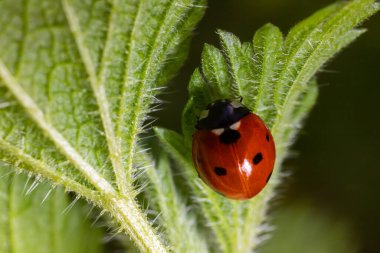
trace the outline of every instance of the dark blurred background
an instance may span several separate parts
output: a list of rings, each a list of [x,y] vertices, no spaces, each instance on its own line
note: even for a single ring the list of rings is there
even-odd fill
[[[285,186],[282,197],[274,214],[276,227],[285,234],[301,233],[300,228],[289,223],[281,222],[282,217],[288,220],[297,219],[299,203],[307,201],[307,209],[316,222],[321,214],[328,217],[327,226],[317,229],[319,234],[326,234],[334,226],[336,221],[342,222],[349,227],[345,232],[349,238],[355,241],[358,246],[352,252],[369,253],[380,253],[380,84],[380,15],[378,14],[362,25],[369,30],[331,61],[318,76],[320,91],[318,102],[307,120],[292,150],[295,155],[287,160],[283,169],[291,171],[293,175],[284,182]],[[158,116],[159,120],[157,124],[181,132],[180,124],[181,112],[188,96],[186,88],[192,72],[199,64],[202,47],[205,42],[219,46],[215,30],[219,28],[235,33],[242,41],[251,41],[255,31],[264,24],[269,22],[279,26],[285,34],[295,24],[319,9],[333,2],[329,0],[310,1],[304,0],[209,0],[209,8],[194,34],[189,57],[179,75],[170,83],[169,87],[160,98],[167,102]],[[267,243],[280,245],[276,236]],[[300,239],[294,243],[307,243]],[[292,252],[284,250],[278,252]]]

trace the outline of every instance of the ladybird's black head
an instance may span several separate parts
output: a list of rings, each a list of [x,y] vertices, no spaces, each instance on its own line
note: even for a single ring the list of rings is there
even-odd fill
[[[200,130],[209,130],[221,128],[226,128],[240,120],[242,118],[250,113],[250,110],[241,104],[237,102],[232,102],[229,100],[218,100],[206,106],[208,107],[203,111],[195,127]]]

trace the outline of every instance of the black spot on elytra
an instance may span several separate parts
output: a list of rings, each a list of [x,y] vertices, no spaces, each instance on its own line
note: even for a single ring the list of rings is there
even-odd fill
[[[219,137],[219,139],[222,143],[227,144],[236,143],[239,138],[240,138],[240,134],[237,130],[233,130],[228,128],[227,127]]]
[[[267,132],[266,137],[267,142],[269,142],[269,136]]]
[[[267,184],[270,179],[272,174],[272,173],[271,171],[266,180],[266,182]]]
[[[259,153],[258,153],[254,156],[253,160],[253,164],[256,165],[260,163],[262,161],[263,157],[261,152]]]
[[[214,170],[216,174],[216,175],[221,176],[225,176],[227,173],[226,169],[221,167],[215,167]]]

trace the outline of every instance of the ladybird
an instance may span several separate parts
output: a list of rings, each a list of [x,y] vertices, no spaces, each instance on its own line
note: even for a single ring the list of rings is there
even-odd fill
[[[218,100],[208,105],[206,109],[201,114],[195,127],[197,131],[193,134],[192,147],[192,155],[194,164],[200,178],[215,191],[226,197],[233,199],[247,199],[251,198],[260,192],[270,179],[274,167],[275,159],[275,146],[273,138],[269,130],[259,116],[251,112],[248,108],[237,102],[229,100]]]

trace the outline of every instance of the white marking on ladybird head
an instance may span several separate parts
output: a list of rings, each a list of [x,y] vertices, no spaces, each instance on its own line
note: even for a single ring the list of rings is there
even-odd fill
[[[238,130],[240,128],[241,122],[240,120],[238,121],[228,127],[233,130]]]
[[[199,118],[200,120],[208,117],[209,111],[210,110],[203,110],[201,113]]]
[[[242,170],[246,173],[247,176],[251,176],[250,175],[252,171],[252,168],[250,162],[246,159],[245,159],[242,166]]]
[[[233,108],[238,108],[243,107],[242,104],[237,101],[233,101],[229,104],[231,104]]]
[[[217,135],[218,136],[219,136],[224,132],[224,128],[219,128],[211,130],[211,132]]]

